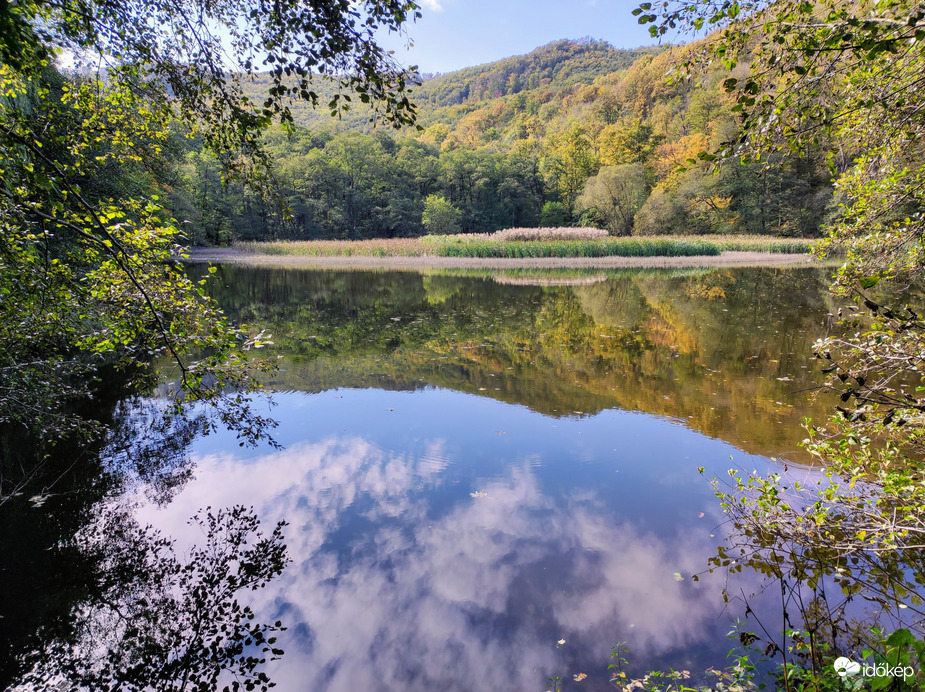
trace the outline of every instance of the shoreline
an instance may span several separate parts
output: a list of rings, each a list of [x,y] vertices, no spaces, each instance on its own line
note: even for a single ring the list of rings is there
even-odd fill
[[[321,256],[270,254],[248,252],[232,248],[200,248],[189,249],[189,257],[182,260],[189,263],[216,263],[288,268],[341,269],[392,269],[463,268],[491,269],[532,268],[546,269],[565,268],[582,269],[637,268],[787,267],[818,264],[805,254],[799,253],[794,254],[741,251],[723,251],[720,255],[671,257],[622,257],[618,256],[598,257],[528,258],[485,258],[425,256]]]

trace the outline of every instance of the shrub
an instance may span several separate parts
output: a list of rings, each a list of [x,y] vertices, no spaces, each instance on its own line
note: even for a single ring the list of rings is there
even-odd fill
[[[422,219],[422,223],[429,234],[445,235],[458,233],[461,229],[460,224],[461,212],[443,197],[436,195],[429,195],[426,199]]]

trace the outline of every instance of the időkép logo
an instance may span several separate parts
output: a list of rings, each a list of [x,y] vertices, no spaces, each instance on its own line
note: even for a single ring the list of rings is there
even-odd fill
[[[854,677],[858,675],[865,677],[881,677],[902,678],[904,681],[914,676],[915,672],[911,666],[890,666],[886,664],[866,665],[863,666],[859,663],[845,657],[840,657],[834,661],[833,666],[838,675],[843,678],[848,677]]]

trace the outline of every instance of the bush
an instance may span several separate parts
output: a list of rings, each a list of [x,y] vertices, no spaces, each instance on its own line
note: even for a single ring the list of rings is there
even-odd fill
[[[426,199],[422,219],[422,223],[429,234],[446,235],[458,233],[461,229],[460,223],[461,212],[443,197],[436,195],[429,195]]]
[[[633,233],[635,235],[651,235],[684,234],[692,231],[687,224],[687,216],[683,205],[674,193],[668,192],[663,188],[656,188],[642,207],[635,215]]]
[[[564,204],[557,202],[546,202],[541,210],[540,227],[560,227],[564,225],[568,217],[568,211]]]

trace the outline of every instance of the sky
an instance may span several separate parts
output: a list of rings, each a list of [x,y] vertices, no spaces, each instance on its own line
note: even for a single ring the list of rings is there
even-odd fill
[[[403,66],[417,65],[422,73],[445,73],[466,67],[488,63],[514,55],[526,54],[538,47],[559,39],[575,39],[587,36],[607,41],[617,48],[633,48],[655,42],[649,35],[647,26],[640,26],[630,12],[639,4],[634,0],[417,0],[421,7],[422,18],[408,28],[408,37],[391,36],[382,38],[382,44],[395,52],[395,56]],[[413,47],[407,48],[408,38],[413,42]]]

